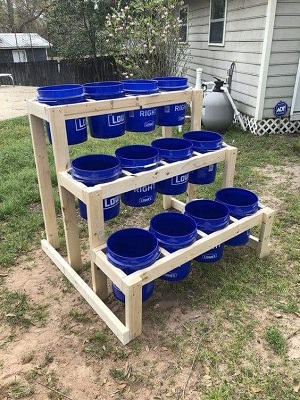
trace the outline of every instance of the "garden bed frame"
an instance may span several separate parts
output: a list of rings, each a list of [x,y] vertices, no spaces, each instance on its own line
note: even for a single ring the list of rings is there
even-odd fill
[[[224,161],[222,188],[233,186],[237,149],[224,143],[221,149],[210,153],[202,154],[194,152],[192,158],[170,164],[163,162],[155,169],[134,174],[124,171],[121,177],[115,181],[88,187],[72,178],[70,172],[70,160],[66,133],[65,120],[77,118],[186,102],[192,103],[191,130],[201,130],[202,90],[196,89],[189,89],[180,91],[160,93],[136,97],[132,96],[119,99],[95,101],[51,107],[28,99],[27,104],[46,234],[46,239],[41,241],[43,250],[120,340],[124,345],[142,333],[142,285],[146,284],[188,261],[244,231],[256,226],[260,226],[260,232],[258,237],[251,236],[248,244],[256,250],[259,257],[265,257],[269,252],[269,243],[274,211],[261,205],[255,214],[238,220],[231,217],[229,226],[221,230],[208,235],[199,230],[197,240],[190,246],[172,253],[160,248],[161,256],[153,265],[127,276],[123,271],[113,266],[106,258],[106,241],[102,200],[106,198],[122,193],[212,164]],[[59,241],[58,226],[48,158],[44,121],[49,121],[52,138],[52,144],[62,212],[67,253],[67,260],[59,253]],[[82,200],[87,206],[92,288],[78,274],[82,266],[82,258],[75,198]],[[125,323],[118,319],[105,302],[109,294],[108,279],[115,283],[125,295]],[[167,195],[163,195],[163,208],[183,211],[185,203]],[[195,185],[189,185],[187,196],[188,201],[195,198]],[[171,137],[172,127],[162,127],[164,137]]]

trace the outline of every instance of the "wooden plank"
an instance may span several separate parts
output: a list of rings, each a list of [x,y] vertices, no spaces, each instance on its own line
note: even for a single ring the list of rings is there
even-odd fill
[[[226,149],[226,154],[224,167],[223,174],[223,178],[222,187],[232,187],[233,185],[235,171],[235,167],[237,155],[237,150],[235,147],[227,146]]]
[[[191,130],[201,130],[201,120],[202,110],[203,94],[202,90],[197,89],[193,89],[192,92],[191,116]]]
[[[78,118],[83,116],[87,117],[95,115],[101,115],[109,113],[116,112],[120,110],[127,111],[143,108],[157,107],[161,105],[168,105],[191,101],[192,97],[192,90],[188,89],[183,91],[165,92],[141,96],[127,96],[123,98],[90,102],[84,102],[75,104],[65,105],[63,109],[64,115],[66,119]],[[50,108],[61,108],[60,106]]]
[[[110,328],[123,344],[128,343],[129,333],[128,329],[99,298],[87,284],[73,269],[68,263],[46,240],[42,240],[41,244],[43,250],[69,281],[76,289],[93,309],[106,324]]]
[[[105,243],[105,236],[103,204],[103,200],[101,191],[96,192],[87,194],[85,201],[87,210],[87,215],[89,238],[90,252],[94,248]],[[92,260],[91,263],[91,269],[92,281],[93,289],[98,296],[103,300],[107,298],[108,296],[107,276],[96,265]]]
[[[275,211],[267,207],[263,209],[263,217],[261,229],[259,237],[259,244],[257,250],[257,251],[259,258],[262,258],[268,255],[270,251],[270,247],[269,244],[272,226],[275,213]]]
[[[59,185],[62,186],[70,192],[74,194],[74,196],[84,202],[86,185],[80,182],[73,179],[68,171],[64,171],[62,172],[58,172],[57,177]]]
[[[48,112],[49,106],[42,104],[33,99],[31,100],[27,100],[27,109],[28,113],[47,121],[48,119]]]
[[[81,253],[77,217],[75,206],[75,200],[74,195],[65,188],[59,185],[59,191],[63,216],[64,227],[66,244],[68,255],[69,264],[76,270],[80,269],[82,265]],[[49,114],[49,121],[51,133],[53,150],[56,169],[57,174],[70,168],[70,160],[67,140],[66,127],[64,118],[63,107],[59,107],[50,107]]]
[[[126,284],[125,291],[125,324],[129,331],[129,340],[134,339],[142,333],[142,279],[137,276],[132,276],[132,274],[127,276],[124,280]]]
[[[141,187],[145,185],[161,181],[202,167],[225,160],[226,154],[225,148],[212,152],[193,156],[189,159],[176,162],[169,164],[165,164],[160,166],[155,169],[135,174],[121,178],[117,180],[85,189],[88,191],[97,191],[101,186],[103,193],[103,198],[116,195],[131,190]]]
[[[162,126],[162,135],[165,139],[166,138],[172,137],[172,127],[170,126],[171,127],[167,126]]]
[[[54,195],[52,187],[50,170],[44,129],[43,122],[40,118],[30,114],[29,117],[32,139],[38,182],[44,220],[46,236],[50,244],[55,248],[59,248],[59,238],[54,199]]]

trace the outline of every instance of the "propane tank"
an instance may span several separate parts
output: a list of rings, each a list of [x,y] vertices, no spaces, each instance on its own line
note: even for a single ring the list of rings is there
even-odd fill
[[[205,129],[208,130],[218,132],[224,132],[230,127],[233,122],[234,115],[234,111],[232,106],[224,91],[220,88],[226,83],[216,77],[214,83],[215,85],[213,91],[205,95],[203,102],[202,115],[202,123]],[[201,86],[205,86],[205,84]]]

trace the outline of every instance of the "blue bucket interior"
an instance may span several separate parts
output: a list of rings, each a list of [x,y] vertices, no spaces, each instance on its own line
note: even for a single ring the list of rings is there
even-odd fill
[[[121,174],[121,170],[120,161],[115,157],[110,155],[98,154],[92,154],[79,157],[73,160],[71,164],[72,168],[72,175],[74,179],[84,182],[88,182],[95,181],[93,184],[101,183],[118,178]]]
[[[224,204],[230,206],[247,207],[255,205],[255,207],[258,203],[258,198],[256,194],[246,189],[238,188],[223,188],[225,189],[220,189],[216,194],[216,199]]]
[[[161,157],[166,160],[173,161],[185,159],[191,157],[193,152],[192,150],[193,144],[189,141],[185,139],[175,138],[161,138],[154,140],[151,144],[152,146],[158,149]]]
[[[107,257],[114,265],[122,269],[131,267],[137,269],[145,268],[153,263],[159,255],[158,244],[156,237],[151,233],[145,230],[138,228],[125,228],[114,233],[107,238]]]
[[[164,212],[153,217],[150,222],[150,230],[155,234],[159,241],[162,241],[168,243],[179,242],[177,243],[183,245],[194,240],[197,234],[197,227],[195,221],[189,217],[185,215],[180,213],[170,212]]]
[[[210,131],[204,131],[200,130],[198,131],[191,131],[184,133],[183,138],[190,140],[193,144],[193,146],[194,150],[202,152],[206,152],[207,151],[220,149],[222,146],[222,136],[218,133]]]
[[[67,84],[63,85],[54,85],[41,87],[37,88],[37,91],[39,95],[39,100],[57,100],[67,98],[71,98],[81,96],[84,94],[82,85],[74,84]]]
[[[200,199],[198,200],[194,200],[186,204],[185,208],[185,212],[199,219],[208,220],[218,220],[228,216],[229,219],[229,211],[227,207],[223,204],[212,200],[204,200]]]

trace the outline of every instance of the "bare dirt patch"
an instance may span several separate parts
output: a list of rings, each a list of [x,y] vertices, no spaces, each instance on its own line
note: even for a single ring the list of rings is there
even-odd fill
[[[0,120],[4,120],[26,115],[27,115],[26,102],[27,99],[31,99],[36,97],[36,88],[34,87],[0,85]]]

